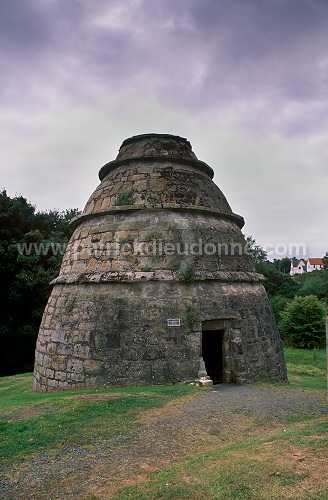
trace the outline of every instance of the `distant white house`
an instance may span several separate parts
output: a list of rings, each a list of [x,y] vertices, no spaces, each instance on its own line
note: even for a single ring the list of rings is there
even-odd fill
[[[291,260],[291,264],[290,275],[302,274],[306,272],[307,272],[307,259],[300,259],[292,258]]]
[[[307,272],[310,272],[314,270],[318,270],[323,269],[323,262],[322,258],[309,258],[307,261]]]
[[[318,258],[300,259],[292,258],[291,260],[291,264],[290,275],[294,276],[292,275],[302,274],[306,272],[311,272],[315,270],[319,270],[323,269],[323,262],[322,258]]]

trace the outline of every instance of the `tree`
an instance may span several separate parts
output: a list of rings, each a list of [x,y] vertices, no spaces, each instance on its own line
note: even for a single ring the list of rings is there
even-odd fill
[[[313,295],[302,297],[296,297],[287,305],[285,310],[282,314],[279,326],[282,337],[285,340],[292,346],[302,348],[317,348],[322,346],[325,341],[325,327],[326,307]]]
[[[297,294],[299,287],[298,282],[293,279],[289,274],[284,274],[278,270],[272,262],[268,261],[266,262],[258,263],[256,266],[256,270],[260,273],[264,275],[266,279],[263,283],[270,297],[277,295],[285,297],[292,298]]]
[[[244,235],[248,247],[251,251],[253,256],[253,258],[255,265],[262,262],[266,262],[267,260],[267,254],[261,246],[257,244],[255,239],[251,236]]]
[[[284,274],[288,274],[290,273],[291,265],[291,259],[287,257],[280,259],[274,259],[274,264],[277,269]]]
[[[323,268],[328,270],[328,252],[326,252],[326,253],[322,260],[323,260]]]
[[[317,270],[294,277],[295,281],[299,284],[299,289],[297,295],[305,296],[308,295],[316,295],[319,299],[323,299],[328,298],[328,269],[321,270]]]
[[[23,196],[10,198],[4,190],[0,194],[0,355],[0,376],[19,373],[32,370],[33,366],[35,343],[42,314],[51,290],[49,282],[58,275],[63,253],[70,234],[68,222],[71,217],[77,214],[77,210],[68,210],[64,212],[53,211],[36,213],[35,208]]]
[[[257,244],[255,239],[251,236],[244,235],[249,248],[252,250],[256,271],[264,275],[266,279],[263,284],[270,298],[276,295],[279,295],[284,297],[293,298],[296,294],[299,287],[298,283],[295,282],[290,275],[280,270],[281,268],[285,271],[290,269],[290,259],[286,258],[280,260],[276,258],[275,262],[270,262],[267,258],[267,254],[261,246]]]

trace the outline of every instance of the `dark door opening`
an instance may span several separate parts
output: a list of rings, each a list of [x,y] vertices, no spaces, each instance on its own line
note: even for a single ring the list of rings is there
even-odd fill
[[[202,355],[206,368],[207,374],[212,380],[214,384],[223,383],[223,362],[222,343],[224,330],[204,330],[202,333]]]

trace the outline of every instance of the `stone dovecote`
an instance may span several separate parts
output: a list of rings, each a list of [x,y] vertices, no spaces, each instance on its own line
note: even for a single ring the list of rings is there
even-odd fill
[[[71,222],[73,233],[65,251],[59,276],[52,282],[53,290],[44,312],[36,347],[34,388],[38,390],[47,391],[72,388],[164,384],[198,379],[218,383],[244,383],[256,380],[286,381],[286,370],[280,338],[266,293],[262,283],[263,277],[257,273],[241,230],[244,223],[243,218],[233,213],[224,195],[212,180],[214,170],[195,156],[188,141],[180,137],[164,134],[146,134],[125,139],[116,159],[103,166],[99,171],[100,183],[88,201],[83,212]]]

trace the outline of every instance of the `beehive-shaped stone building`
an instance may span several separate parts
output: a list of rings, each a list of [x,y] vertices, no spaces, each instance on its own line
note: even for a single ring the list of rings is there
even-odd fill
[[[187,140],[177,136],[161,134],[146,134],[124,140],[116,159],[106,164],[99,172],[101,182],[88,201],[82,214],[71,221],[74,231],[66,250],[58,278],[53,281],[53,290],[44,313],[36,347],[35,374],[35,388],[44,391],[71,388],[172,383],[209,377],[215,382],[242,383],[257,380],[286,381],[286,370],[280,338],[265,290],[261,282],[263,277],[255,272],[251,256],[242,234],[243,218],[233,213],[225,197],[212,180],[213,171],[207,164],[197,159]]]

